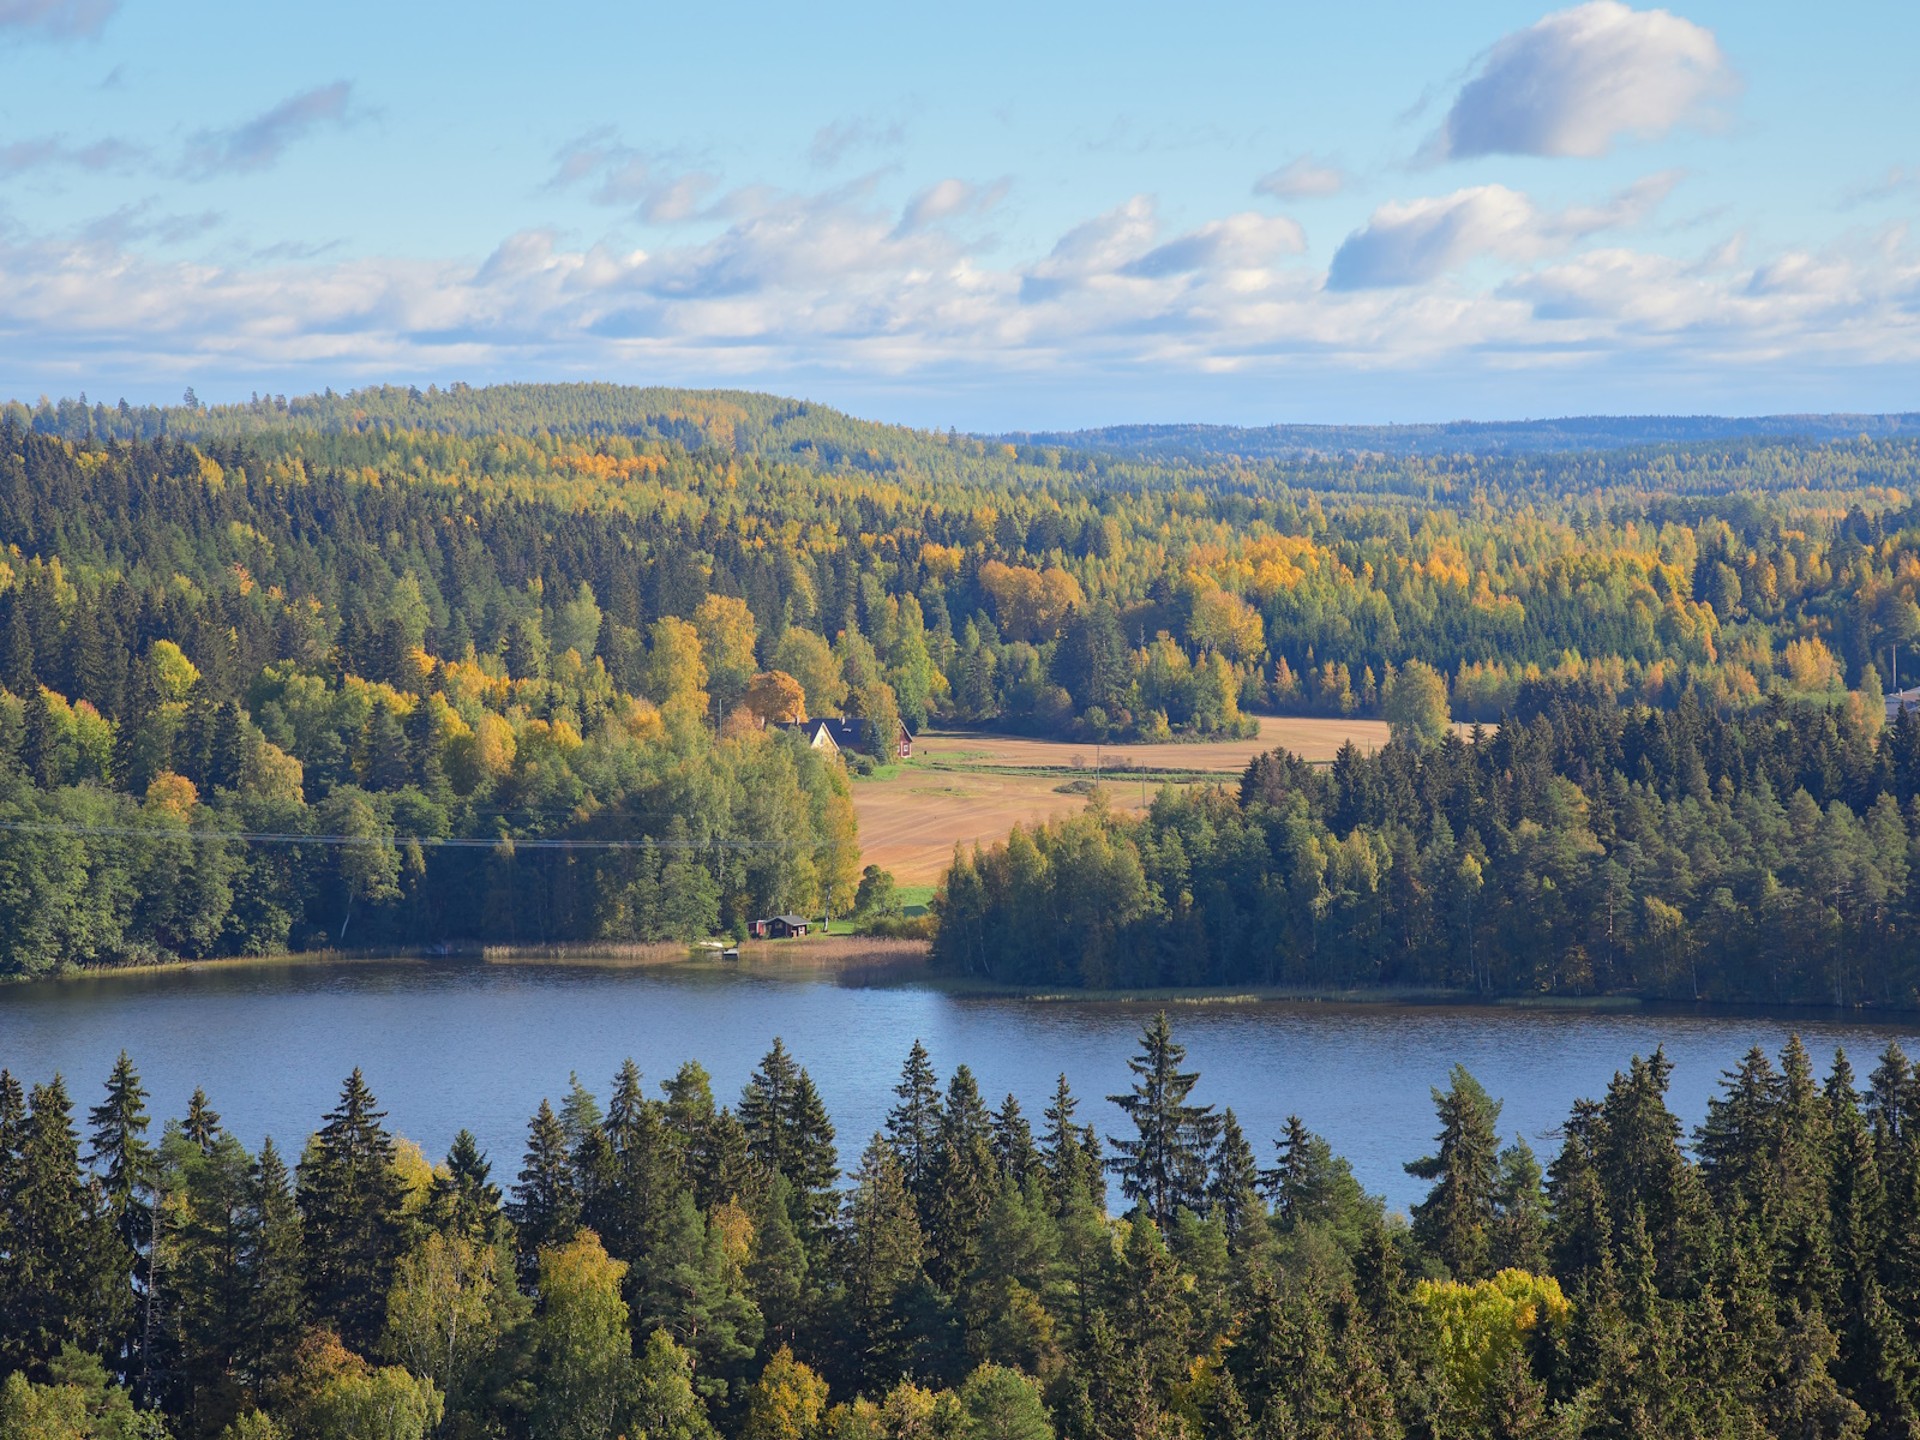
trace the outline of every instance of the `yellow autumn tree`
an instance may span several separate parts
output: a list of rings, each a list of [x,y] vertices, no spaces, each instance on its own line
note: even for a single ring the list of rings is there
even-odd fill
[[[769,670],[755,675],[746,690],[744,705],[761,727],[806,719],[806,696],[803,686],[793,675],[781,670]]]
[[[669,724],[700,723],[708,710],[708,670],[699,633],[691,623],[669,615],[654,622],[649,633],[649,650],[646,671],[646,691]]]
[[[1440,1375],[1451,1401],[1465,1414],[1476,1411],[1491,1377],[1542,1328],[1562,1330],[1571,1318],[1571,1307],[1555,1278],[1510,1268],[1489,1279],[1469,1284],[1453,1281],[1422,1281],[1413,1288],[1413,1305],[1439,1363]]]
[[[709,593],[696,610],[693,619],[708,673],[708,687],[720,701],[723,712],[739,703],[755,672],[756,620],[743,598]]]
[[[826,1408],[828,1385],[809,1367],[795,1358],[790,1347],[783,1344],[766,1366],[759,1380],[748,1391],[745,1419],[741,1429],[741,1440],[813,1440],[820,1430]]]

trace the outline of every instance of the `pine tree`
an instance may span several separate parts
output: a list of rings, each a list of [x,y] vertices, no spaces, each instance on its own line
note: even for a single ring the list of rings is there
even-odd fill
[[[348,1346],[363,1350],[375,1343],[384,1320],[385,1298],[402,1244],[401,1183],[393,1167],[393,1145],[373,1096],[357,1067],[345,1082],[338,1105],[328,1114],[300,1162],[298,1198],[305,1246],[308,1300],[315,1317],[333,1323]]]
[[[470,1131],[463,1127],[456,1135],[449,1150],[443,1172],[436,1175],[429,1206],[436,1228],[452,1236],[462,1236],[479,1244],[490,1244],[505,1232],[501,1189],[491,1181],[491,1164]]]
[[[1180,1206],[1203,1207],[1209,1158],[1217,1125],[1210,1106],[1193,1106],[1186,1102],[1199,1078],[1197,1072],[1181,1072],[1186,1050],[1174,1042],[1166,1013],[1162,1011],[1143,1029],[1141,1053],[1129,1059],[1129,1068],[1137,1078],[1130,1092],[1107,1097],[1134,1122],[1137,1137],[1112,1139],[1117,1155],[1108,1165],[1120,1176],[1123,1195],[1143,1206],[1147,1214],[1164,1226]]]
[[[1407,1174],[1436,1182],[1427,1199],[1413,1208],[1413,1237],[1458,1280],[1471,1281],[1487,1275],[1498,1173],[1498,1119],[1501,1107],[1462,1066],[1454,1066],[1448,1090],[1432,1092],[1441,1127],[1437,1154],[1406,1164]]]

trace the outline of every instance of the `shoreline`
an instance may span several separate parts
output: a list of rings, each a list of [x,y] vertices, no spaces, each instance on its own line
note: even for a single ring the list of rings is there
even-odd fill
[[[1798,1015],[1833,1022],[1889,1020],[1920,1016],[1920,1007],[1674,999],[1628,995],[1482,995],[1463,991],[1413,987],[1353,988],[1297,986],[1124,987],[1089,989],[1020,984],[934,973],[928,966],[929,942],[876,936],[817,935],[796,941],[741,942],[738,962],[721,960],[719,949],[671,942],[464,946],[450,950],[312,950],[101,967],[77,966],[38,977],[9,977],[0,983],[0,993],[47,986],[163,976],[338,966],[483,967],[539,966],[607,970],[654,970],[679,967],[699,973],[756,974],[769,978],[831,975],[858,986],[928,990],[959,999],[1018,1001],[1035,1005],[1265,1006],[1394,1007],[1425,1010],[1470,1009],[1582,1014]]]

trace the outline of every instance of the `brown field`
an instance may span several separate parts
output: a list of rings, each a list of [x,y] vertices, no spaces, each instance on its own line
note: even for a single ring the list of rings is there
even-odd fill
[[[1281,746],[1310,761],[1330,761],[1349,738],[1364,752],[1385,745],[1389,730],[1384,720],[1259,716],[1260,731],[1256,738],[1196,743],[1102,745],[992,734],[928,731],[915,739],[915,758],[935,764],[998,768],[1093,769],[1097,761],[1104,768],[1239,774],[1254,756]]]
[[[1101,787],[1111,809],[1135,814],[1149,802],[1158,780],[1115,771],[1170,771],[1232,779],[1256,755],[1281,745],[1311,760],[1329,761],[1348,738],[1367,751],[1386,743],[1387,725],[1376,720],[1262,717],[1258,738],[1197,744],[1089,745],[993,734],[925,731],[915,740],[915,759],[887,777],[855,782],[854,798],[864,862],[887,868],[901,885],[935,884],[948,864],[955,844],[989,843],[1004,838],[1015,824],[1031,824],[1084,808],[1088,797],[1057,790],[1076,771],[1092,779],[1096,760],[1101,768]]]

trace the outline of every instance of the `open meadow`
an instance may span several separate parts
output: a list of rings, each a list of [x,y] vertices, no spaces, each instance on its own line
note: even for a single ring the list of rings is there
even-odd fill
[[[1224,741],[1103,746],[979,732],[926,731],[916,738],[914,760],[853,786],[864,861],[891,871],[901,885],[928,885],[940,879],[956,844],[988,843],[1002,838],[1017,824],[1032,824],[1083,808],[1096,785],[1114,810],[1132,814],[1144,809],[1161,783],[1232,783],[1257,754],[1282,746],[1311,761],[1329,762],[1348,738],[1366,752],[1385,744],[1389,728],[1381,720],[1314,717],[1261,717],[1257,737]]]

